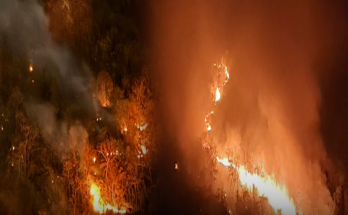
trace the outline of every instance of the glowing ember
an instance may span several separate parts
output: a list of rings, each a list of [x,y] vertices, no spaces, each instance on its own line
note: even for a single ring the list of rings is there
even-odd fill
[[[30,73],[34,72],[33,71],[33,67],[32,63],[30,63],[29,70]]]
[[[34,80],[32,80],[32,83],[34,83]]]
[[[179,170],[179,166],[178,163],[175,163],[175,170]]]
[[[12,149],[15,150],[15,147],[13,145]]]
[[[110,204],[106,204],[101,197],[100,188],[96,185],[93,183],[92,183],[90,191],[90,193],[92,197],[92,203],[94,211],[99,213],[100,214],[106,213],[107,210],[113,211],[115,213],[125,214],[126,212],[126,208],[124,207],[119,208],[118,206],[111,206]]]
[[[93,162],[97,161],[96,160],[95,156],[93,159]]]
[[[145,129],[147,126],[147,122],[145,125],[141,126],[140,127],[140,131],[146,130]]]
[[[127,127],[126,128],[125,126],[124,131],[127,132]]]
[[[208,122],[207,124],[207,131],[210,132],[211,130],[211,126]]]
[[[221,97],[219,88],[216,88],[215,99],[216,104],[220,99],[220,97]]]
[[[142,153],[144,154],[148,153],[147,152],[146,146],[142,145],[141,144]]]

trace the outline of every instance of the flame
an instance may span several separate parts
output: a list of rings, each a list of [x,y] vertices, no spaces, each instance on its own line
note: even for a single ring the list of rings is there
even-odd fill
[[[222,158],[222,159],[218,157],[217,158],[218,163],[219,163],[226,167],[230,167],[231,165],[231,164],[228,160],[227,158]]]
[[[293,199],[289,195],[287,190],[285,186],[280,186],[273,177],[264,173],[262,174],[265,176],[261,176],[256,173],[251,173],[242,165],[237,166],[229,161],[227,157],[222,157],[215,156],[217,162],[225,167],[229,168],[232,167],[237,171],[238,175],[240,181],[242,186],[247,188],[251,192],[255,186],[257,190],[260,198],[262,196],[267,197],[270,206],[275,210],[273,211],[281,210],[283,214],[296,215],[296,208]],[[221,64],[214,64],[219,70],[217,81],[214,86],[216,87],[215,92],[215,105],[221,98],[221,91],[224,86],[228,83],[230,77],[227,67],[222,60]],[[205,124],[208,132],[210,132],[212,128],[208,118],[214,114],[212,110],[205,118]],[[210,150],[209,142],[203,141],[203,148]],[[221,83],[221,68],[224,72],[224,79],[223,83]]]
[[[242,186],[246,187],[249,191],[252,191],[254,186],[258,190],[259,197],[263,196],[267,198],[269,203],[275,211],[280,210],[287,215],[296,215],[296,208],[292,198],[289,197],[288,192],[285,186],[280,186],[271,176],[267,175],[262,177],[255,173],[250,173],[243,165],[237,166],[230,162],[229,162],[227,158],[222,158],[216,157],[217,161],[221,164],[226,167],[233,167],[238,173],[239,178]]]
[[[93,159],[93,162],[97,161],[96,160],[95,156]]]
[[[216,88],[215,99],[216,104],[220,99],[221,97],[219,88]]]
[[[104,203],[103,199],[101,197],[100,189],[96,184],[92,183],[90,191],[91,196],[93,197],[92,199],[92,203],[94,211],[100,213],[98,214],[102,214],[106,213],[107,210],[113,211],[115,213],[125,214],[126,212],[126,208],[122,206],[120,210],[117,206],[112,206],[109,204]]]
[[[147,153],[147,150],[145,145],[141,145],[142,153],[145,154]]]
[[[29,72],[32,73],[33,71],[33,65],[31,63],[29,67]]]

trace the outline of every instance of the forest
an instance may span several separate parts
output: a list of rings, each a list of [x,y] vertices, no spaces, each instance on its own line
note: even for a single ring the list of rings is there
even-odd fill
[[[164,54],[173,64],[184,61],[194,68],[194,63],[189,62],[189,49],[183,49],[187,56],[177,56],[172,53],[154,51],[154,46],[148,38],[158,33],[165,38],[175,38],[176,30],[165,32],[163,29],[152,29],[149,26],[149,2],[155,6],[154,0],[3,0],[0,2],[0,214],[17,215],[17,214],[59,215],[80,215],[80,214],[299,214],[299,208],[305,208],[309,211],[322,203],[310,196],[307,205],[289,194],[285,186],[280,186],[274,175],[268,173],[259,161],[242,149],[225,153],[215,141],[220,134],[214,133],[220,127],[214,120],[223,118],[219,111],[224,112],[217,106],[229,99],[226,96],[228,88],[236,91],[233,95],[245,102],[244,94],[237,94],[247,88],[238,89],[238,81],[232,79],[247,77],[242,75],[233,77],[225,52],[219,53],[219,59],[210,62],[214,73],[207,75],[214,83],[203,89],[189,91],[198,94],[191,97],[187,96],[183,82],[196,78],[180,71],[183,67],[172,66],[168,71],[178,70],[159,83],[166,67],[157,66],[161,59],[155,59]],[[320,175],[320,185],[314,184],[311,192],[319,187],[323,193],[318,194],[329,198],[327,209],[334,215],[347,214],[346,202],[348,198],[342,160],[329,159],[317,166],[319,170],[302,177],[312,181],[314,174]],[[209,107],[212,107],[202,119],[202,126],[193,125],[196,122],[193,116],[206,107],[195,107],[189,101],[182,105],[180,99],[163,96],[174,92],[185,99],[205,100],[198,95],[201,91],[208,91]],[[179,134],[172,138],[169,124],[177,120],[185,131],[180,134],[186,137],[180,139]],[[193,36],[182,39],[184,42],[168,45],[168,50],[185,47],[185,43],[199,44]],[[253,115],[253,108],[243,107],[243,110],[225,108],[225,112],[236,111],[236,118],[249,110],[257,122],[259,116]],[[197,127],[206,129],[202,135],[184,135],[182,133],[194,133]],[[288,202],[293,213],[288,213],[281,204]],[[303,169],[291,163],[292,173]],[[280,203],[272,200],[285,196],[286,200]],[[165,84],[177,83],[170,91]],[[249,124],[240,129],[247,134]],[[198,79],[209,79],[198,72]],[[235,84],[235,89],[227,84]],[[193,142],[189,147],[184,144]],[[185,153],[189,159],[183,159]],[[173,131],[179,133],[180,128]]]
[[[152,203],[155,196],[155,186],[156,178],[153,172],[153,166],[156,150],[158,123],[154,108],[157,102],[155,98],[155,88],[149,76],[142,32],[138,27],[139,21],[137,10],[141,5],[141,1],[85,1],[47,0],[36,3],[43,8],[48,18],[48,27],[53,43],[66,48],[66,53],[57,53],[61,58],[61,64],[67,64],[66,68],[73,70],[85,70],[81,62],[86,64],[90,71],[67,71],[67,75],[58,74],[59,66],[49,58],[44,63],[39,46],[33,47],[29,56],[25,54],[14,54],[12,38],[3,33],[1,43],[0,59],[1,143],[1,160],[0,175],[1,181],[0,214],[85,214],[92,211],[92,199],[101,198],[115,209],[122,213],[147,212],[154,210]],[[96,190],[91,189],[92,183]]]

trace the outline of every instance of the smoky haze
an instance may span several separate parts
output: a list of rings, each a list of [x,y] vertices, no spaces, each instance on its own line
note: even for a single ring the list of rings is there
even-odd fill
[[[92,76],[91,72],[87,66],[82,62],[75,58],[67,47],[62,47],[55,44],[48,29],[48,20],[41,5],[36,0],[21,1],[17,0],[13,1],[5,0],[0,2],[0,40],[3,40],[11,49],[13,55],[27,59],[33,62],[34,73],[41,73],[48,70],[59,86],[60,93],[66,102],[82,106],[89,111],[95,111],[96,107],[92,105],[92,98],[88,89]]]
[[[82,137],[86,139],[88,136],[85,131],[77,121],[77,127],[69,128],[68,123],[61,119],[58,119],[59,112],[68,109],[81,111],[89,117],[94,116],[99,109],[99,105],[93,100],[91,88],[93,77],[92,73],[85,63],[74,57],[71,51],[66,47],[57,45],[52,39],[48,26],[48,19],[45,14],[42,6],[35,0],[22,1],[16,0],[5,0],[0,2],[0,39],[9,46],[13,55],[27,59],[29,68],[29,61],[33,62],[33,74],[37,77],[43,77],[47,71],[57,85],[56,90],[59,96],[59,104],[54,105],[49,102],[42,100],[41,95],[37,93],[33,93],[26,97],[25,104],[27,114],[37,123],[46,142],[52,143],[56,149],[64,151],[75,145],[71,139]]]
[[[212,64],[220,59],[228,51],[227,58],[230,68],[230,81],[224,89],[221,101],[218,105],[212,127],[219,151],[223,153],[227,146],[237,148],[254,160],[264,164],[266,170],[275,174],[278,180],[287,185],[290,195],[305,214],[314,214],[316,209],[319,214],[332,214],[334,206],[320,166],[328,158],[320,129],[321,123],[320,113],[322,101],[320,81],[323,76],[328,77],[336,71],[327,72],[317,68],[332,63],[332,54],[339,44],[343,43],[346,33],[344,22],[338,20],[343,17],[343,5],[328,5],[320,2],[312,3],[308,1],[268,1],[264,2],[238,1],[193,1],[158,2],[152,5],[152,28],[154,32],[151,36],[155,41],[157,56],[157,76],[162,94],[165,130],[179,148],[185,160],[185,167],[195,178],[196,170],[202,166],[199,140],[204,130],[204,115],[210,111],[212,100],[209,90],[209,85],[213,80]],[[217,178],[222,181],[227,179]]]

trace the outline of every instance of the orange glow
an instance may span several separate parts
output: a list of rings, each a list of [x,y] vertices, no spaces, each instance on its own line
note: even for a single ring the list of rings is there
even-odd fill
[[[286,187],[278,184],[274,178],[264,172],[262,177],[256,173],[251,173],[247,170],[245,166],[241,165],[237,165],[233,163],[226,157],[213,156],[213,158],[217,160],[218,164],[220,164],[225,167],[235,169],[237,173],[242,186],[248,189],[251,193],[254,187],[258,190],[259,197],[263,196],[267,198],[270,205],[276,213],[278,209],[279,210],[286,214],[292,215],[296,215],[296,208],[293,199],[289,195]],[[215,103],[219,102],[221,98],[221,91],[224,86],[228,83],[229,77],[229,73],[227,67],[222,60],[221,64],[214,64],[214,67],[218,67],[219,71],[218,75],[215,80],[214,87],[211,91],[215,94],[214,99]],[[208,118],[214,114],[212,110],[205,118],[205,124],[209,133],[212,128]],[[203,148],[210,150],[209,142],[203,141]],[[221,74],[225,75],[221,79]],[[223,73],[220,71],[223,70]]]
[[[127,208],[123,207],[119,208],[118,206],[112,206],[109,204],[104,203],[103,199],[101,197],[100,189],[96,184],[92,183],[90,191],[90,193],[92,197],[92,203],[94,211],[100,213],[98,214],[102,214],[106,213],[107,210],[112,211],[115,213],[125,214],[127,210],[125,209]]]
[[[96,160],[95,156],[93,159],[93,162],[97,161]]]
[[[33,65],[31,63],[29,67],[29,72],[32,73],[33,71]]]
[[[288,192],[285,186],[280,186],[271,176],[267,175],[262,177],[254,173],[250,173],[243,165],[237,166],[230,162],[229,162],[227,158],[222,158],[216,157],[217,161],[221,164],[226,167],[233,167],[238,173],[239,178],[242,185],[247,188],[251,192],[253,189],[253,185],[258,190],[259,197],[263,196],[267,198],[270,205],[271,205],[275,212],[277,212],[277,210],[286,211],[286,214],[292,215],[296,215],[296,208],[293,199],[289,197]]]

